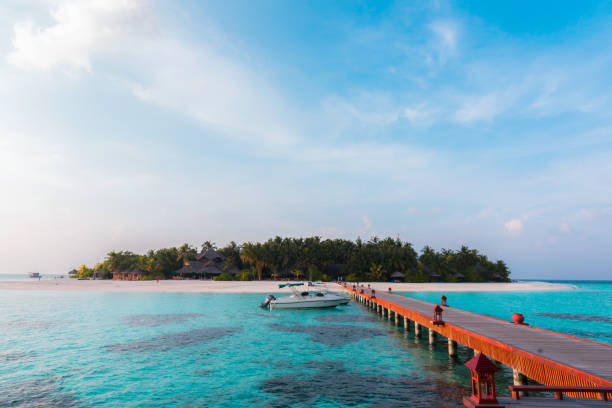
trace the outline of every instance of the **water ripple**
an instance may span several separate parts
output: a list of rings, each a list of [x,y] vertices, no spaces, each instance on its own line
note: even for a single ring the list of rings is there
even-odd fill
[[[612,317],[601,316],[585,314],[556,313],[534,313],[535,316],[549,317],[558,319],[571,320],[584,321],[599,322],[612,323]]]
[[[323,322],[339,322],[337,323],[346,322],[372,322],[376,319],[370,315],[345,314],[327,314],[325,315],[316,316],[316,320]]]
[[[52,378],[37,378],[20,383],[6,388],[0,395],[0,407],[7,407],[30,408],[41,408],[58,407],[67,408],[79,406],[78,401],[73,394],[62,390]]]
[[[183,322],[189,319],[201,316],[199,313],[184,313],[180,314],[136,314],[124,316],[121,318],[129,325],[134,327],[145,326],[157,326]]]
[[[315,361],[304,364],[303,367],[319,369],[316,373],[310,374],[300,371],[267,379],[259,386],[263,391],[278,397],[270,406],[292,406],[305,407],[315,405],[320,401],[329,400],[348,406],[356,406],[365,404],[370,407],[433,407],[454,406],[458,405],[449,401],[460,401],[464,392],[463,387],[438,381],[433,381],[417,378],[406,378],[356,373],[347,369],[341,361]]]
[[[210,327],[163,335],[149,340],[133,341],[125,343],[107,345],[105,349],[116,352],[156,352],[165,351],[179,347],[183,347],[211,341],[224,337],[229,336],[239,331],[239,328]]]
[[[0,354],[0,363],[6,363],[16,361],[23,361],[28,360],[36,356],[36,353],[32,352],[14,352],[12,353],[4,353]]]
[[[386,334],[387,332],[380,329],[364,327],[359,327],[348,325],[294,325],[290,326],[278,324],[272,324],[268,326],[280,332],[297,333],[302,333],[309,334],[312,341],[319,342],[331,347],[344,345],[350,343],[377,336]]]
[[[18,319],[3,323],[1,326],[7,329],[21,329],[19,330],[28,329],[47,329],[55,325],[57,322],[41,320],[25,319]]]

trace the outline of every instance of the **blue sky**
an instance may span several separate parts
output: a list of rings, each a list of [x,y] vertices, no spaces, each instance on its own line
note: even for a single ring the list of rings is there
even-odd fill
[[[110,250],[127,249],[137,251],[187,243],[263,240],[274,235],[340,237],[400,236],[420,249],[427,243],[437,248],[475,247],[493,258],[507,261],[515,277],[609,279],[612,274],[612,123],[610,94],[612,5],[608,2],[428,2],[306,1],[6,0],[0,4],[0,216],[0,272],[62,273],[81,263],[94,264]]]

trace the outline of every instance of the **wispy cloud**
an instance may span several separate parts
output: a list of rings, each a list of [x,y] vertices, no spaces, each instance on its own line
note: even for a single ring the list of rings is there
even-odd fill
[[[444,63],[456,54],[458,46],[458,40],[459,32],[457,23],[452,21],[435,21],[428,26],[434,35],[433,44],[437,59],[440,63]]]
[[[508,233],[516,234],[520,233],[523,229],[523,222],[519,219],[513,219],[504,223],[504,227]]]
[[[142,18],[142,5],[140,0],[86,0],[80,1],[64,0],[50,13],[54,23],[47,27],[36,27],[32,21],[20,21],[15,24],[13,42],[14,50],[8,54],[8,59],[11,64],[24,69],[49,69],[60,67],[77,70],[91,70],[93,53],[100,51],[101,46],[109,46],[120,41],[122,34],[126,34],[132,24]]]

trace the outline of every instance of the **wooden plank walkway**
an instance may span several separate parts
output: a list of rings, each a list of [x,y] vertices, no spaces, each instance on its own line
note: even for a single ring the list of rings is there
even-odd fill
[[[612,386],[612,345],[597,342],[510,322],[449,307],[443,307],[443,315],[444,325],[438,326],[432,323],[433,310],[435,304],[390,293],[376,292],[373,299],[369,290],[359,287],[355,289],[348,286],[343,288],[357,299],[371,307],[387,310],[448,338],[448,339],[480,352],[493,359],[544,385],[573,386]],[[597,398],[596,394],[589,397]],[[359,293],[362,288],[365,293]]]
[[[543,398],[535,397],[525,398],[518,400],[514,400],[510,398],[502,397],[498,399],[499,404],[508,408],[604,408],[612,406],[609,402],[584,399],[572,399],[556,400],[553,398]]]

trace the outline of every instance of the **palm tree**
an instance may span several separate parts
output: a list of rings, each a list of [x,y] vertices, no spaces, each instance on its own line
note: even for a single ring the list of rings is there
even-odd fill
[[[262,275],[263,269],[266,265],[266,264],[262,256],[262,244],[259,243],[255,244],[248,242],[243,245],[240,254],[241,258],[243,262],[248,263],[254,266],[257,271],[258,280],[262,280]]]
[[[195,258],[196,252],[195,248],[192,248],[186,243],[177,249],[178,254],[177,257],[177,261],[181,262],[184,265],[188,264],[191,259]]]
[[[216,250],[217,248],[216,244],[214,242],[206,240],[202,245],[202,251],[206,251],[207,249],[211,249]]]

